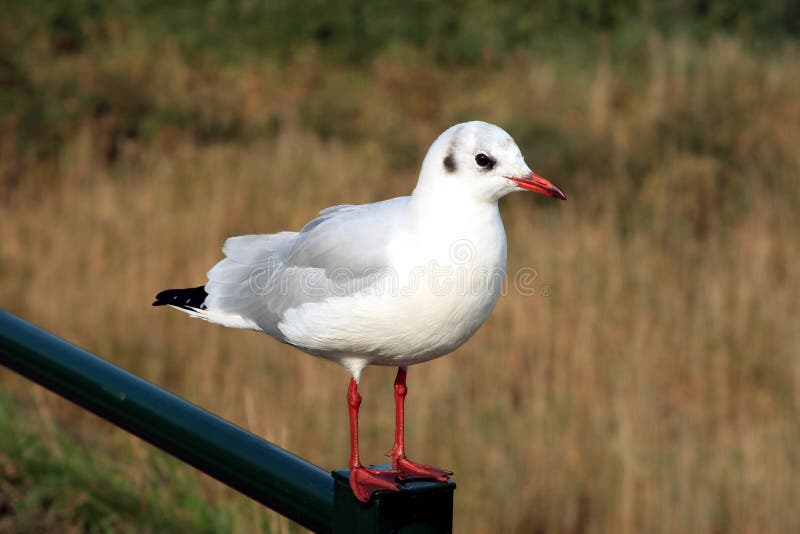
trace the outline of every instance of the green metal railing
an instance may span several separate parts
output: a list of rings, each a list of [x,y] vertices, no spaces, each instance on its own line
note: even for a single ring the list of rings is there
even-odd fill
[[[0,310],[0,363],[156,446],[305,527],[317,532],[394,532],[402,528],[404,532],[449,532],[452,528],[452,508],[454,483],[407,482],[401,492],[377,492],[369,504],[358,503],[349,488],[346,470],[330,473],[110,363],[7,312]]]
[[[166,451],[237,490],[312,530],[323,532],[330,531],[333,518],[334,484],[330,473],[102,359],[4,311],[0,311],[0,363]]]

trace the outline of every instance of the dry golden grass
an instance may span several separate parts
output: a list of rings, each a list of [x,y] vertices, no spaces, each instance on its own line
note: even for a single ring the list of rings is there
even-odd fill
[[[204,144],[176,128],[161,128],[155,138],[121,141],[118,160],[108,164],[97,133],[108,125],[87,119],[54,165],[31,165],[0,207],[0,302],[10,310],[329,469],[344,466],[347,457],[346,372],[255,333],[225,330],[149,304],[158,289],[202,283],[226,236],[298,228],[321,208],[338,203],[367,202],[410,192],[419,160],[437,133],[460,119],[477,118],[500,124],[519,140],[530,166],[564,188],[570,201],[558,204],[521,195],[502,201],[509,242],[509,273],[528,265],[538,270],[535,297],[509,291],[481,331],[453,355],[412,369],[409,375],[409,451],[417,460],[452,467],[457,474],[456,530],[462,532],[788,532],[800,530],[800,427],[797,416],[800,405],[800,238],[800,52],[790,46],[757,55],[735,40],[716,40],[703,47],[684,41],[653,40],[635,68],[607,57],[588,66],[518,53],[504,64],[451,71],[433,67],[424,55],[402,48],[383,55],[364,70],[327,70],[312,49],[287,67],[250,63],[220,70],[188,64],[174,50],[116,50],[64,59],[88,90],[103,77],[121,75],[165,110],[181,106],[212,124],[229,124],[250,133],[240,142]],[[25,393],[25,382],[3,372],[3,384],[102,443],[128,443],[133,455],[119,460],[134,481],[146,482],[148,448],[49,396]],[[392,369],[373,368],[363,378],[363,458],[379,463],[392,439]],[[242,532],[257,528],[267,512],[246,504],[236,518]],[[230,499],[231,493],[206,480],[209,499]],[[268,519],[277,532],[288,528],[283,520]]]

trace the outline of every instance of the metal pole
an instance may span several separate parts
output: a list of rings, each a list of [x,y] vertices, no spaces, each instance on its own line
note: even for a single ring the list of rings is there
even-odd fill
[[[332,476],[318,467],[130,373],[7,312],[0,310],[0,363],[188,463],[209,475],[306,527],[317,532],[331,532],[333,519],[334,485]]]

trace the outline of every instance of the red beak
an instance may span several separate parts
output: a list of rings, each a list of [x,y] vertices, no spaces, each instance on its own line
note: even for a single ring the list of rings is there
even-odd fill
[[[526,178],[506,177],[510,180],[516,183],[520,188],[536,192],[544,195],[562,200],[566,200],[566,195],[548,180],[532,173]]]

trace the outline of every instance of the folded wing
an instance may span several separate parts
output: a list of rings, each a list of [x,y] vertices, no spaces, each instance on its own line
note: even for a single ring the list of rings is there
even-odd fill
[[[203,309],[187,310],[191,315],[230,327],[261,330],[280,340],[285,341],[277,325],[288,310],[305,304],[354,294],[373,285],[389,266],[388,237],[406,215],[408,196],[371,204],[334,206],[323,211],[299,232],[281,232],[276,234],[239,236],[228,239],[223,248],[226,257],[209,271],[205,290],[208,294]]]

